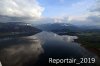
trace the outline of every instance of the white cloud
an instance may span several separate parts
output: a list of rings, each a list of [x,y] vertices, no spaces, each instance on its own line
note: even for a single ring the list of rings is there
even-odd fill
[[[42,12],[44,9],[44,8],[40,6],[38,2],[35,0],[0,0],[0,15],[10,16],[19,17],[40,17],[42,13]]]
[[[75,24],[77,24],[84,25],[82,24],[87,25],[100,25],[100,6],[99,8],[100,4],[100,1],[98,0],[97,1],[92,3],[91,5],[90,3],[88,7],[88,4],[86,4],[88,2],[79,2],[75,4],[74,4],[71,6],[77,9],[79,9],[85,7],[90,10],[88,10],[88,11],[83,14],[77,15],[69,15],[68,18],[64,18],[67,16],[63,17],[63,20],[61,16],[59,19],[56,19],[55,19],[57,23],[57,21],[58,20],[58,23],[60,21],[61,22],[65,22]],[[85,6],[84,7],[85,4],[87,5]],[[92,8],[92,12],[91,10]]]
[[[64,18],[62,17],[55,17],[51,18],[53,19],[55,23],[61,23]]]
[[[85,21],[88,16],[86,15],[81,15],[77,16],[70,16],[68,17],[68,21],[75,21],[73,20],[78,21]]]
[[[90,10],[93,12],[99,12],[100,14],[100,0],[96,0],[95,4],[94,4],[92,9]]]
[[[84,6],[85,5],[87,4],[84,2],[78,2],[73,4],[72,3],[72,7],[76,8],[80,8]]]
[[[25,21],[29,22],[30,20],[30,22],[45,23],[51,23],[56,22],[60,23],[64,22],[65,24],[65,22],[70,23],[74,23],[75,25],[75,23],[79,24],[77,23],[83,24],[83,23],[87,24],[90,23],[94,23],[96,24],[100,22],[100,9],[99,4],[100,6],[100,1],[98,0],[96,0],[98,1],[94,3],[94,0],[91,5],[89,2],[88,1],[80,2],[73,4],[71,7],[75,8],[78,12],[79,9],[83,9],[85,6],[88,10],[88,7],[91,11],[87,11],[83,14],[82,12],[82,14],[74,15],[69,15],[68,17],[68,15],[60,17],[55,17],[49,18],[51,17],[47,18],[42,16],[42,17],[41,16],[42,13],[44,9],[45,8],[41,7],[37,1],[38,0],[0,0],[0,15],[3,15],[4,17],[0,16],[0,21],[6,22],[7,21]],[[65,0],[60,0],[58,1],[62,2]],[[37,18],[36,20],[34,22],[34,18],[36,18]],[[42,18],[38,18],[36,17],[40,17]],[[5,17],[6,15],[8,17]],[[91,7],[89,6],[93,6]],[[90,9],[92,8],[92,10]]]

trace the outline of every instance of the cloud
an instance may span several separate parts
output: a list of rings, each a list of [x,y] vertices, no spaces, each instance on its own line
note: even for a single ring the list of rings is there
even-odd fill
[[[91,20],[91,22],[100,22],[100,16],[89,16],[87,19]]]
[[[21,17],[40,17],[44,9],[44,8],[40,6],[38,2],[35,0],[0,0],[0,15],[8,16]]]
[[[68,17],[46,17],[32,21],[36,24],[40,24],[53,23],[66,23],[68,21]]]
[[[96,0],[96,1],[93,7],[90,11],[93,12],[99,12],[100,14],[100,0]]]
[[[62,17],[54,17],[52,18],[55,23],[61,23],[64,18]]]
[[[99,7],[100,6],[100,0],[97,0],[91,5],[88,6],[86,5],[86,7],[88,11],[83,14],[80,15],[69,15],[69,16],[67,16],[68,18],[65,18],[66,16],[65,17],[63,17],[63,19],[61,19],[59,18],[58,23],[60,21],[60,22],[67,22],[67,23],[77,24],[77,25],[99,25],[100,26],[100,7]],[[82,8],[84,4],[86,4],[87,2],[86,3],[85,2],[84,3],[80,2],[72,5],[73,7],[75,7],[75,8]],[[56,19],[56,22],[57,22],[57,19]],[[89,10],[88,9],[89,9]],[[61,17],[62,18],[62,17]]]
[[[27,21],[25,22],[30,22],[39,23],[37,24],[42,23],[54,23],[52,22],[56,23],[55,22],[61,23],[65,22],[64,23],[68,22],[66,23],[81,24],[91,24],[89,23],[93,24],[91,23],[95,24],[94,23],[96,24],[100,22],[100,6],[99,8],[100,4],[100,0],[96,0],[96,2],[92,1],[94,2],[89,3],[89,1],[85,0],[87,1],[83,1],[72,4],[71,8],[72,7],[75,8],[77,11],[78,13],[78,10],[81,10],[86,13],[82,14],[76,15],[69,15],[57,17],[51,17],[53,18],[49,17],[45,17],[41,16],[44,9],[44,8],[40,6],[40,4],[36,1],[38,0],[0,0],[0,16],[1,14],[0,19],[0,21],[3,22],[8,22],[6,21],[11,22],[18,21],[19,23],[19,21],[23,22]],[[64,2],[64,0],[59,0],[60,2]],[[88,9],[86,10],[86,12],[84,8]]]
[[[0,48],[0,58],[1,63],[2,63],[6,66],[22,66],[28,63],[30,63],[31,60],[33,64],[37,61],[39,56],[40,56],[40,53],[41,55],[44,51],[41,44],[41,41],[38,39],[33,40],[35,39],[31,39],[35,37],[29,38],[31,37],[27,38],[29,37],[25,38],[26,37],[22,38],[16,38],[15,40],[15,38],[11,40],[7,40],[9,41],[4,43],[6,44],[4,45],[3,46],[1,43],[0,47],[1,48],[1,45],[2,45],[2,48],[1,50]]]
[[[85,1],[82,1],[72,4],[72,6],[70,7],[78,9],[83,9],[85,4],[85,8],[88,8],[92,5],[87,3],[89,2]]]
[[[77,21],[85,21],[87,17],[87,15],[80,15],[76,16],[70,16],[68,17],[68,21],[72,21],[76,20]]]

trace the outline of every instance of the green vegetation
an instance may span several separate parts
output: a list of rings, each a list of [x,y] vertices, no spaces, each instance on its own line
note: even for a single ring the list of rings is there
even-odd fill
[[[90,48],[100,48],[100,33],[96,32],[88,32],[86,33],[81,33],[76,35],[80,38],[77,40],[77,41],[83,45]]]
[[[85,32],[81,33],[77,33],[77,37],[78,35],[79,39],[75,40],[87,49],[95,53],[100,57],[100,32]]]

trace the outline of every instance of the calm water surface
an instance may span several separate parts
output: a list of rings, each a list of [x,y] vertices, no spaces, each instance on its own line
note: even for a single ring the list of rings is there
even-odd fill
[[[78,37],[76,36],[71,36],[65,35],[61,36],[51,32],[42,32],[37,34],[36,35],[24,37],[16,38],[6,38],[0,39],[0,59],[2,66],[38,66],[45,65],[43,66],[51,65],[53,65],[48,63],[49,59],[50,58],[61,59],[70,58],[74,58],[79,59],[83,57],[84,59],[84,57],[89,58],[95,58],[97,63],[99,59],[97,55],[87,50],[79,44],[75,42],[74,43],[74,39],[78,39]],[[95,66],[95,64],[84,64],[84,66]],[[65,66],[67,65],[63,64],[61,66],[65,65]]]

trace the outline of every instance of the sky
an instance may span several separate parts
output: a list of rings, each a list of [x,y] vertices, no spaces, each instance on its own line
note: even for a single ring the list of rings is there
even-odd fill
[[[100,25],[100,0],[0,0],[0,22],[23,22],[40,23],[56,23],[54,22],[61,23],[69,23],[81,25],[89,25],[87,24],[96,25]]]
[[[42,16],[49,17],[63,16],[77,15],[83,14],[88,11],[89,8],[92,7],[93,3],[94,5],[95,0],[38,0],[40,3],[45,9],[42,15]]]

